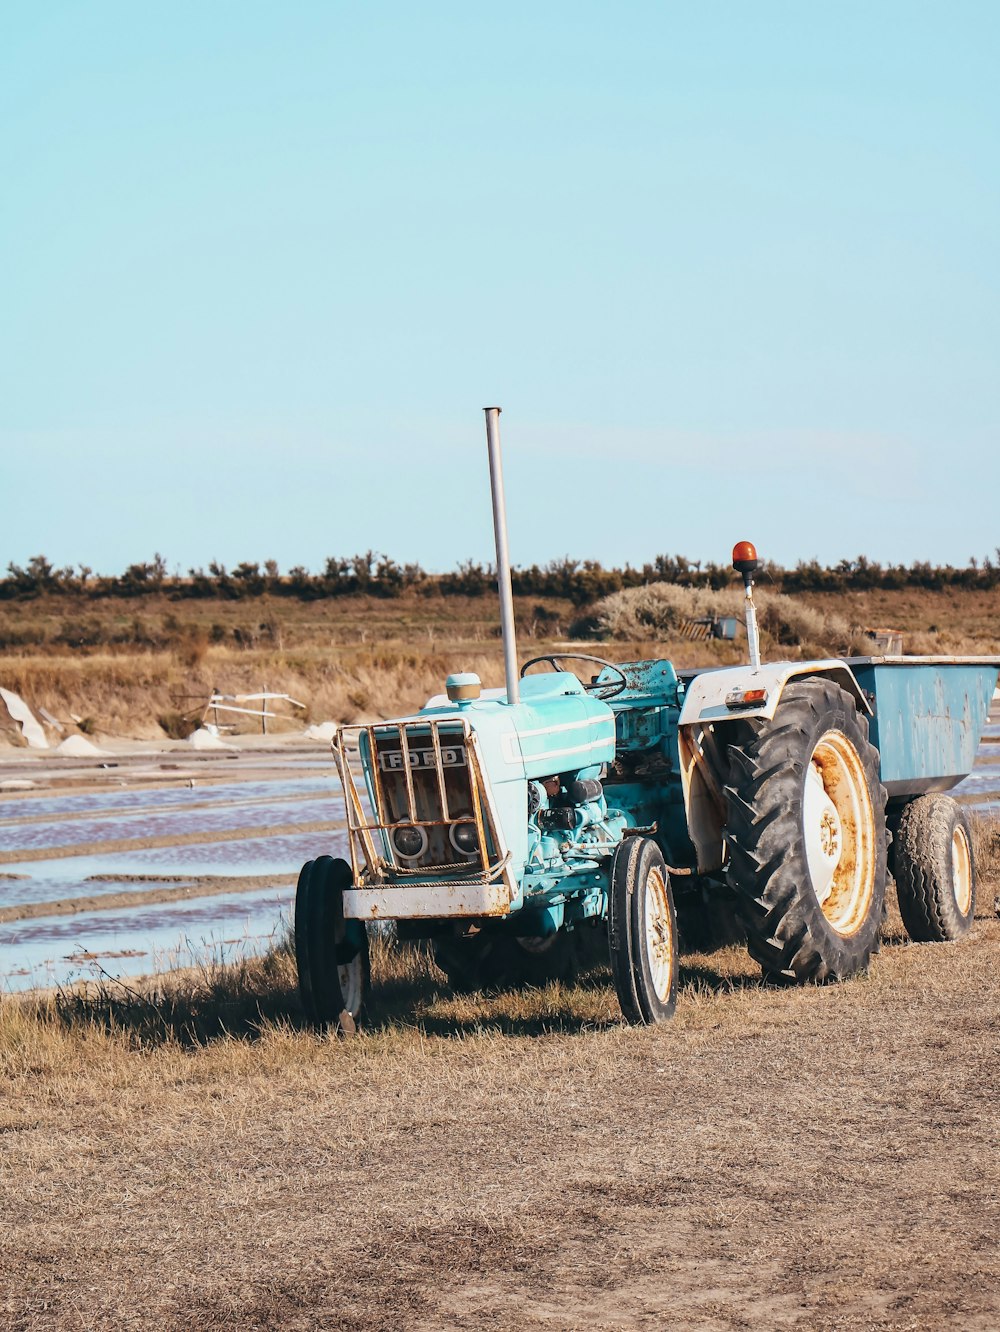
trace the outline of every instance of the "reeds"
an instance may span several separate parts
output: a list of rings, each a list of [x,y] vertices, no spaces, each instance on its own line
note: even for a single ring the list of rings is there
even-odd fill
[[[734,617],[742,623],[744,616],[744,593],[734,589],[714,590],[707,587],[686,587],[661,583],[618,592],[598,602],[591,613],[600,637],[642,641],[683,637],[686,624],[694,619]],[[841,653],[870,653],[875,645],[865,634],[852,628],[847,619],[831,610],[820,610],[796,598],[764,590],[757,593],[758,618],[764,644],[797,649],[797,655],[823,656]]]

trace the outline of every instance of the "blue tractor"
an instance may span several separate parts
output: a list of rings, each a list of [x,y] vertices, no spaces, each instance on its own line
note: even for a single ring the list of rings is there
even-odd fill
[[[369,978],[368,924],[394,920],[400,938],[432,940],[436,958],[455,989],[570,978],[596,940],[608,956],[622,1013],[630,1024],[660,1023],[674,1012],[678,980],[677,893],[694,922],[718,902],[733,912],[753,956],[768,973],[804,982],[842,979],[864,971],[879,942],[888,872],[893,871],[904,921],[914,939],[955,939],[971,927],[976,897],[972,844],[962,807],[944,793],[971,769],[1000,664],[984,658],[860,658],[761,664],[753,598],[756,553],[747,541],[736,545],[733,565],[744,578],[749,664],[691,673],[661,659],[617,663],[582,654],[539,656],[517,670],[496,407],[487,411],[507,687],[484,690],[475,674],[454,674],[420,712],[397,720],[340,728],[333,747],[345,793],[350,860],[320,857],[301,868],[295,904],[295,942],[303,1010],[318,1025],[352,1031],[364,1007]]]

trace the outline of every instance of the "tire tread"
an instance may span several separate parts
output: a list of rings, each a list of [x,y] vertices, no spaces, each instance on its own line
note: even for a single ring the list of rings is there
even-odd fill
[[[356,1015],[347,1013],[337,967],[348,959],[343,956],[345,929],[342,892],[351,884],[351,867],[344,861],[326,855],[304,863],[299,875],[294,908],[295,949],[300,997],[304,1014],[309,1023],[322,1029],[333,1028],[347,1032],[354,1030]],[[363,990],[367,989],[369,974],[367,934],[362,951]]]
[[[879,754],[869,742],[867,721],[844,690],[825,677],[807,677],[786,686],[773,724],[764,726],[738,749],[731,749],[730,780],[725,789],[728,811],[729,882],[736,894],[739,916],[748,936],[748,950],[766,973],[799,981],[822,982],[845,978],[863,971],[879,944],[886,873],[885,792],[879,781]],[[808,888],[808,873],[800,827],[801,790],[809,754],[803,752],[803,738],[822,729],[840,729],[853,741],[862,761],[875,807],[877,856],[873,900],[869,917],[852,936],[839,935],[826,922],[814,894]]]
[[[916,942],[940,942],[958,939],[967,933],[974,917],[976,890],[972,842],[964,812],[953,798],[938,793],[909,800],[898,820],[895,847],[895,877],[900,915],[911,939]],[[969,848],[972,890],[968,914],[963,917],[955,901],[950,880],[951,840],[956,824],[963,828]]]

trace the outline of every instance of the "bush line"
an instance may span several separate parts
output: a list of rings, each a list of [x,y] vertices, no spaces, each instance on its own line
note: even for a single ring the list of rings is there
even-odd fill
[[[319,574],[297,565],[282,575],[275,561],[242,562],[229,571],[221,562],[171,575],[164,557],[157,553],[152,561],[129,565],[121,575],[97,574],[87,566],[57,568],[43,555],[33,556],[24,567],[11,562],[5,578],[0,579],[0,600],[28,600],[55,593],[75,595],[85,599],[122,598],[160,594],[176,600],[217,598],[235,600],[271,595],[305,600],[360,595],[394,598],[413,592],[423,595],[483,596],[494,591],[496,576],[494,567],[468,559],[446,574],[429,573],[416,563],[401,564],[373,550],[349,557],[329,557]],[[512,578],[515,595],[568,599],[579,607],[621,590],[659,583],[718,590],[732,585],[734,575],[729,565],[690,560],[680,555],[659,555],[641,567],[606,568],[598,561],[566,558],[514,569]],[[790,593],[912,588],[938,591],[953,588],[988,590],[1000,586],[1000,547],[994,558],[970,559],[968,566],[934,565],[926,561],[883,565],[864,556],[827,566],[815,560],[799,561],[792,570],[765,561],[759,574],[779,592]]]

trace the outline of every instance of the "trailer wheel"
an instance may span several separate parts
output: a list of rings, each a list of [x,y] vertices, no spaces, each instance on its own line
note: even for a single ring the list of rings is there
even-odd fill
[[[633,1025],[657,1023],[669,1019],[675,1011],[678,976],[678,940],[676,915],[669,877],[658,845],[649,838],[633,837],[623,842],[616,854],[611,874],[609,912],[609,952],[616,991],[625,1020]]]
[[[806,983],[841,979],[863,972],[878,946],[884,906],[887,846],[884,788],[880,787],[878,751],[869,743],[867,723],[850,695],[830,680],[819,678],[791,683],[785,690],[774,717],[741,746],[730,748],[730,782],[727,786],[729,876],[747,932],[749,951],[766,973]]]
[[[300,995],[304,1013],[311,1023],[323,1029],[334,1029],[344,1034],[353,1034],[361,1019],[370,981],[369,942],[363,922],[344,920],[343,893],[352,883],[352,868],[343,860],[322,856],[303,865],[299,875],[295,900],[294,923],[295,947]]]
[[[505,931],[482,931],[471,936],[436,940],[434,944],[435,962],[445,974],[450,988],[457,993],[472,993],[483,990],[540,987],[553,981],[572,982],[577,975],[577,952],[571,931],[561,930],[542,939],[516,937]]]
[[[894,867],[900,913],[910,938],[917,942],[938,942],[958,939],[969,932],[974,917],[976,892],[974,860],[970,832],[964,811],[952,797],[932,793],[907,802],[898,821],[894,845]]]

